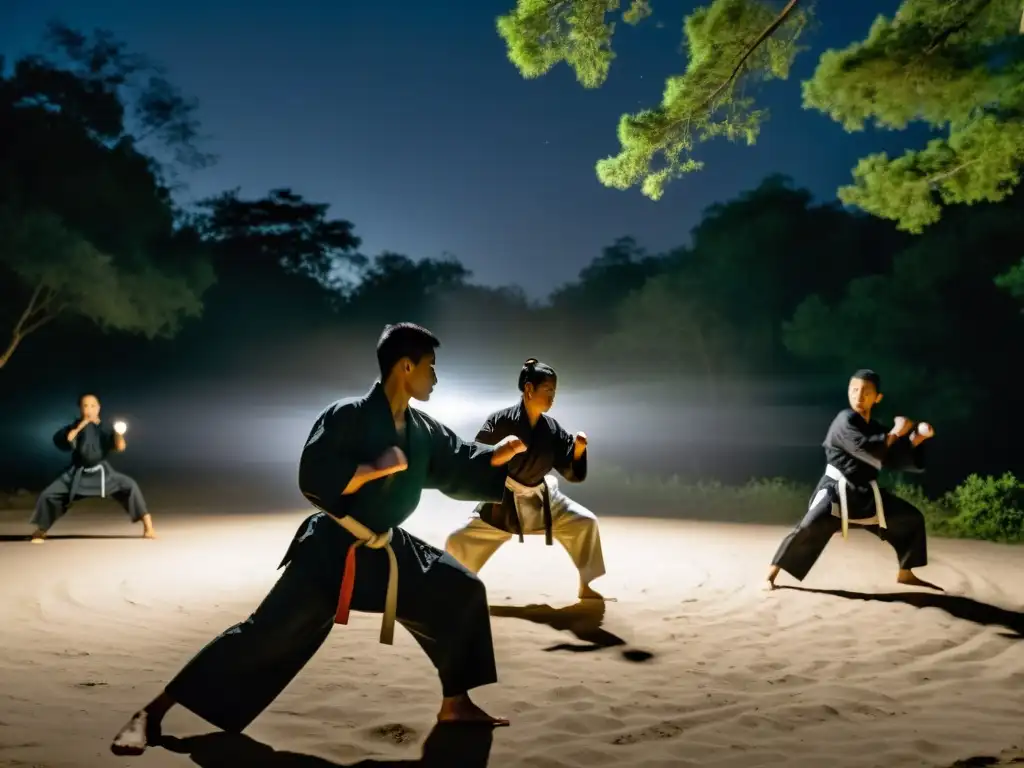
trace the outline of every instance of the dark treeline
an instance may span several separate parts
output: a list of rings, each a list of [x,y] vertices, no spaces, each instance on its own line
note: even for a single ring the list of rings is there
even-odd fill
[[[171,196],[175,178],[206,158],[196,147],[194,108],[149,65],[103,34],[91,39],[55,26],[53,53],[13,62],[0,81],[0,314],[5,335],[0,358],[0,393],[17,415],[86,387],[115,392],[170,390],[188,381],[267,387],[315,383],[338,389],[364,388],[373,369],[372,344],[384,322],[421,321],[441,334],[448,355],[512,380],[521,360],[532,355],[553,361],[566,381],[628,384],[660,383],[713,414],[740,404],[804,404],[833,410],[843,405],[846,377],[855,367],[872,366],[882,373],[888,406],[935,423],[942,439],[934,481],[947,488],[971,472],[996,473],[1023,466],[1024,452],[1015,436],[1024,426],[1016,371],[1021,354],[1022,295],[1013,282],[1024,194],[993,204],[953,207],[922,235],[907,235],[884,220],[821,204],[781,175],[708,210],[686,246],[654,255],[628,236],[608,246],[571,284],[556,288],[543,302],[530,302],[520,288],[474,286],[471,273],[455,258],[419,259],[399,254],[362,255],[356,226],[286,188],[249,200],[234,190],[185,210]]]

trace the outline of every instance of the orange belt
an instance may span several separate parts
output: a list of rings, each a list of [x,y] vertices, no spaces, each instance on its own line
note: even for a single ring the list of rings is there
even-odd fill
[[[347,551],[334,623],[346,625],[348,621],[356,576],[356,559],[357,549],[364,545],[371,549],[384,549],[388,556],[389,568],[380,640],[382,644],[393,644],[394,627],[397,614],[398,590],[398,568],[397,559],[391,544],[393,529],[389,529],[384,533],[376,533],[350,516],[341,517],[329,516],[356,538]]]

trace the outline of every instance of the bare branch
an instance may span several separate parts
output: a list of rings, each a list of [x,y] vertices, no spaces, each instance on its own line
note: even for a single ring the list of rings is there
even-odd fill
[[[32,322],[22,329],[21,336],[24,337],[37,330],[57,317],[63,312],[67,305],[65,304],[60,304],[55,307],[42,311],[39,316],[32,320]]]
[[[751,55],[768,39],[773,35],[797,6],[800,0],[790,0],[776,18],[762,32],[754,42],[744,51],[729,77],[718,86],[701,108],[708,108],[727,87],[735,81],[744,65]]]
[[[932,186],[936,186],[940,182],[953,176],[979,161],[979,157],[965,162],[947,171],[937,174],[926,179],[926,183]]]
[[[23,329],[31,316],[37,310],[36,303],[45,286],[40,282],[34,290],[28,304],[18,320],[12,333],[13,337],[23,335]]]
[[[929,55],[935,51],[953,35],[967,27],[991,2],[991,0],[984,0],[969,13],[958,23],[947,28],[937,35],[927,49],[924,51],[925,55]],[[1024,17],[1022,17],[1022,24],[1021,31],[1024,32]]]

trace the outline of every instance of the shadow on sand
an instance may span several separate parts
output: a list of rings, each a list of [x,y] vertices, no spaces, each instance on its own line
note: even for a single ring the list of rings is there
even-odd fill
[[[579,600],[575,605],[556,609],[546,604],[534,604],[523,606],[490,606],[490,616],[521,619],[548,626],[556,630],[571,633],[584,644],[560,643],[543,649],[549,651],[590,652],[612,647],[625,646],[627,641],[602,628],[606,610],[605,600]],[[635,662],[643,662],[653,658],[653,653],[635,649],[622,650],[623,658]]]
[[[966,597],[940,593],[922,592],[878,593],[865,593],[841,590],[817,589],[788,585],[782,585],[777,588],[804,592],[828,595],[846,599],[906,604],[918,608],[937,608],[956,618],[984,626],[1001,626],[1010,631],[1001,634],[1005,637],[1018,640],[1024,639],[1024,613],[1001,608]]]
[[[435,725],[423,744],[422,755],[419,759],[366,759],[353,763],[339,763],[312,755],[286,751],[279,751],[246,735],[218,732],[183,738],[164,736],[157,745],[175,753],[188,755],[194,763],[202,768],[372,768],[410,768],[417,766],[432,768],[487,768],[493,741],[493,729],[484,725]]]

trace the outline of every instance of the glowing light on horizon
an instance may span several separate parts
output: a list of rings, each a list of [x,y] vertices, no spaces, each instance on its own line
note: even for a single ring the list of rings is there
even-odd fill
[[[500,396],[495,393],[471,388],[448,388],[434,392],[428,401],[413,401],[410,405],[448,426],[481,425],[488,416],[495,411],[513,405],[514,399],[507,396]]]

